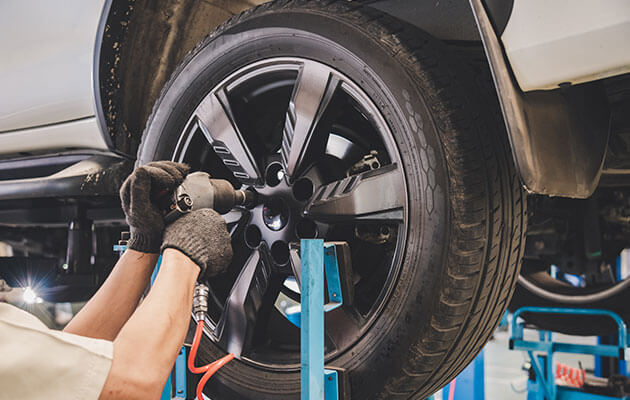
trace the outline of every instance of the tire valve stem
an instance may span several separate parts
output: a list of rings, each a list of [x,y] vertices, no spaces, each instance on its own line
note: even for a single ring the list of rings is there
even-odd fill
[[[197,322],[197,326],[188,360],[188,367],[191,372],[197,374],[204,374],[200,380],[197,387],[196,394],[198,399],[204,398],[202,394],[205,385],[213,374],[234,358],[234,354],[229,354],[214,362],[201,367],[195,367],[195,360],[196,356],[203,334],[203,330],[205,322],[205,317],[208,311],[208,302],[209,288],[204,284],[196,284],[193,297],[193,313]]]

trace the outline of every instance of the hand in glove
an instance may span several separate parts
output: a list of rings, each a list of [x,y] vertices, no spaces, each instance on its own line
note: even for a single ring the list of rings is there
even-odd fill
[[[211,209],[200,209],[191,212],[174,221],[165,228],[162,247],[162,251],[168,248],[173,248],[182,252],[200,267],[199,281],[203,282],[209,278],[225,271],[232,258],[231,238],[228,232],[225,220],[215,211]]]
[[[130,227],[130,238],[127,247],[134,250],[147,253],[159,253],[164,227],[164,221],[158,206],[153,202],[154,198],[165,191],[173,191],[183,182],[189,170],[188,165],[167,161],[158,161],[149,163],[134,170],[132,174],[126,179],[120,190],[120,196],[127,223]]]

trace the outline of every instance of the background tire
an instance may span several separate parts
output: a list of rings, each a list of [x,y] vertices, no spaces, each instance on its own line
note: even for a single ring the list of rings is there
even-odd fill
[[[491,335],[510,299],[519,269],[524,241],[526,202],[515,172],[496,98],[489,83],[486,61],[463,67],[461,58],[429,35],[370,8],[343,1],[277,1],[252,9],[231,20],[201,42],[187,57],[165,87],[148,122],[138,154],[139,163],[171,157],[181,131],[200,101],[215,85],[238,68],[271,57],[305,57],[327,65],[344,74],[369,95],[391,130],[405,174],[407,201],[406,229],[392,290],[387,294],[381,310],[366,332],[346,351],[327,357],[327,364],[346,369],[353,399],[423,399],[450,381],[476,356]],[[238,360],[226,365],[208,385],[208,394],[214,398],[243,399],[299,399],[299,372],[277,371]],[[225,353],[207,339],[200,361],[212,361]]]
[[[604,285],[587,288],[576,287],[552,278],[546,271],[540,271],[525,275],[521,274],[513,297],[509,307],[511,311],[515,311],[519,308],[525,306],[537,306],[546,307],[602,309],[613,311],[619,315],[628,323],[630,319],[630,289],[627,281],[620,282],[615,285]],[[617,324],[611,319],[607,317],[581,316],[566,316],[555,314],[531,314],[523,313],[522,316],[527,322],[540,328],[572,335],[592,336],[613,335],[617,332]]]

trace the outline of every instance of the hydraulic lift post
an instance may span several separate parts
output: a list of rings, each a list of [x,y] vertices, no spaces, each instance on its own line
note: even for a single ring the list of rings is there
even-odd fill
[[[543,307],[522,307],[513,314],[512,325],[512,332],[509,344],[510,350],[520,350],[528,353],[533,371],[534,379],[528,380],[528,400],[630,400],[630,396],[624,394],[617,396],[594,393],[589,393],[579,389],[556,384],[556,371],[554,367],[554,353],[567,353],[591,355],[598,357],[612,357],[624,362],[630,358],[630,346],[626,324],[620,316],[612,311],[599,309],[559,308]],[[616,344],[603,344],[591,345],[560,342],[553,341],[552,332],[546,331],[539,331],[539,341],[525,339],[523,331],[525,323],[517,319],[523,313],[556,314],[572,315],[576,317],[594,315],[605,316],[614,320],[617,325],[617,337]],[[625,362],[621,364],[625,367]]]
[[[341,400],[339,386],[339,378],[338,371],[324,368],[324,318],[325,312],[334,310],[343,304],[337,251],[345,244],[337,243],[324,243],[323,239],[302,239],[300,247],[301,254],[300,287],[300,298],[301,302],[300,313],[301,349],[301,400]],[[325,304],[324,282],[326,282],[329,303]]]

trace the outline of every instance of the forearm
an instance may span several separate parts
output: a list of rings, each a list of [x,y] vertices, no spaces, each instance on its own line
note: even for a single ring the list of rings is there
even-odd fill
[[[158,258],[157,254],[143,253],[128,249],[123,254],[102,286],[75,317],[69,323],[63,331],[84,336],[113,341],[136,308],[141,297],[148,285],[153,270]]]
[[[112,399],[119,398],[124,394],[124,398],[157,398],[170,372],[185,338],[190,319],[194,286],[199,270],[198,266],[177,250],[167,249],[164,253],[159,273],[148,295],[121,330],[114,342],[114,359],[100,399]]]

